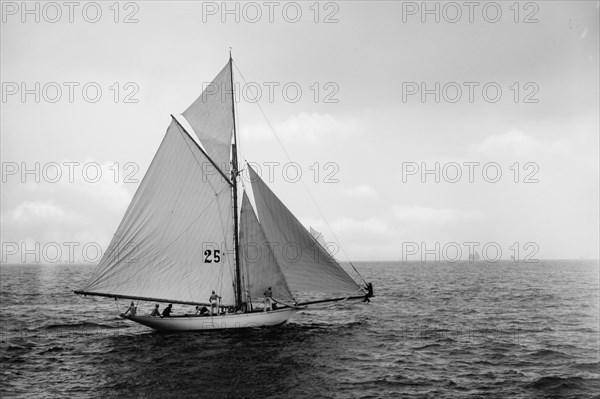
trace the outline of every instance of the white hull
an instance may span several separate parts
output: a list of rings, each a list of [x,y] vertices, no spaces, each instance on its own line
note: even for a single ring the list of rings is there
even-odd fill
[[[234,329],[258,327],[269,327],[282,324],[289,320],[299,310],[294,308],[287,308],[273,311],[238,314],[229,314],[217,316],[180,316],[164,318],[149,316],[122,316],[122,317],[136,322],[152,328],[159,331],[193,331],[216,330]]]

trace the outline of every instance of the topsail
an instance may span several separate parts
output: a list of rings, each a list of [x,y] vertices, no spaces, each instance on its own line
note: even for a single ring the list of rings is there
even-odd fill
[[[232,105],[233,92],[231,82],[231,69],[228,63],[195,101],[182,113],[185,118],[192,127],[199,140],[206,149],[208,154],[220,169],[225,170],[229,168],[233,126]]]

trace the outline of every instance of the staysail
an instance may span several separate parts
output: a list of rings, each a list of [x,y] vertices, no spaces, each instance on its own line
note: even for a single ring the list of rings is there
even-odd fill
[[[212,158],[219,168],[225,172],[228,168],[230,163],[230,154],[232,139],[232,132],[234,121],[232,114],[232,94],[231,63],[228,62],[212,82],[208,84],[199,97],[184,111],[183,115],[193,129],[201,143],[206,148],[208,155]]]
[[[361,288],[357,284],[325,249],[316,241],[297,219],[266,185],[249,164],[248,166],[257,210],[260,223],[271,246],[275,258],[280,266],[288,285],[293,292],[310,292],[356,294],[361,292]]]
[[[240,219],[241,217],[240,230],[240,257],[242,262],[244,273],[245,285],[251,300],[256,300],[263,297],[264,291],[271,286],[273,297],[278,300],[292,301],[293,298],[278,263],[273,254],[246,193],[244,192],[242,201]]]
[[[173,120],[153,160],[94,275],[87,285],[78,293],[116,296],[187,303],[206,303],[212,290],[218,291],[222,298],[222,305],[235,305],[235,300],[232,279],[234,266],[231,185],[218,174],[206,173],[204,168],[210,161],[189,135]]]

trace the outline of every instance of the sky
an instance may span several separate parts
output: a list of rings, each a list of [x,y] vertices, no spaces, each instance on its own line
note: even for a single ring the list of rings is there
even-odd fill
[[[106,248],[165,133],[172,114],[181,114],[225,65],[232,50],[238,99],[236,113],[242,159],[258,164],[264,180],[306,227],[315,227],[336,247],[338,260],[453,260],[475,249],[487,260],[598,259],[599,250],[599,5],[598,1],[464,2],[337,1],[333,2],[165,2],[161,1],[44,3],[1,1],[0,78],[2,85],[0,133],[2,171],[1,204],[2,263],[95,262]]]

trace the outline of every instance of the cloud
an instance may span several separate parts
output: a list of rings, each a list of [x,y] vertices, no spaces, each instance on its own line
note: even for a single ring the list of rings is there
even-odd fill
[[[386,234],[389,230],[388,225],[382,220],[375,218],[370,218],[363,220],[358,220],[350,218],[342,218],[335,220],[332,224],[332,229],[337,232],[342,233],[349,233],[360,232],[363,234],[373,233],[371,234]]]
[[[61,222],[68,218],[69,215],[62,209],[54,204],[38,201],[24,201],[11,211],[2,214],[3,223],[10,222],[18,223],[45,222]]]
[[[377,198],[379,195],[376,189],[368,185],[363,184],[353,188],[345,190],[348,195],[361,199]]]
[[[141,180],[141,173],[133,174],[131,169],[120,169],[118,176],[114,163],[100,163],[101,177],[94,183],[96,173],[82,174],[84,164],[91,164],[94,160],[86,160],[73,169],[73,173],[69,175],[66,167],[62,169],[62,176],[57,181],[42,177],[36,182],[35,176],[25,176],[13,175],[8,177],[2,189],[11,194],[3,198],[1,213],[2,225],[1,229],[3,242],[37,242],[41,243],[74,241],[82,243],[97,242],[103,245],[107,244],[132,197],[132,192],[139,183],[129,184],[124,182],[128,178]],[[66,160],[58,165],[63,166],[71,161]]]
[[[360,236],[372,234],[385,234],[391,231],[386,221],[376,218],[370,218],[363,220],[359,220],[346,217],[332,221],[329,227],[323,220],[315,219],[305,219],[301,220],[302,224],[308,228],[308,225],[323,233],[326,238],[334,239],[330,237],[332,229],[336,235],[345,235],[357,233],[361,233]]]
[[[415,221],[421,223],[444,223],[468,219],[475,219],[481,217],[480,212],[474,211],[468,211],[456,209],[442,209],[418,206],[403,207],[393,206],[393,215],[399,220],[404,222],[411,221]]]
[[[500,135],[493,135],[489,136],[479,143],[471,146],[471,150],[480,154],[494,156],[504,153],[509,153],[522,156],[535,155],[569,155],[571,152],[571,147],[569,141],[565,139],[550,141],[543,140],[527,135],[517,129]]]
[[[333,138],[337,139],[350,137],[360,129],[360,123],[358,119],[354,118],[342,118],[336,117],[330,114],[310,113],[301,113],[296,115],[292,115],[282,122],[273,124],[273,128],[280,139],[291,142],[307,142],[313,144],[325,139],[329,139]],[[273,133],[267,124],[259,124],[245,127],[243,133],[245,138],[251,139],[262,140],[273,138]]]

